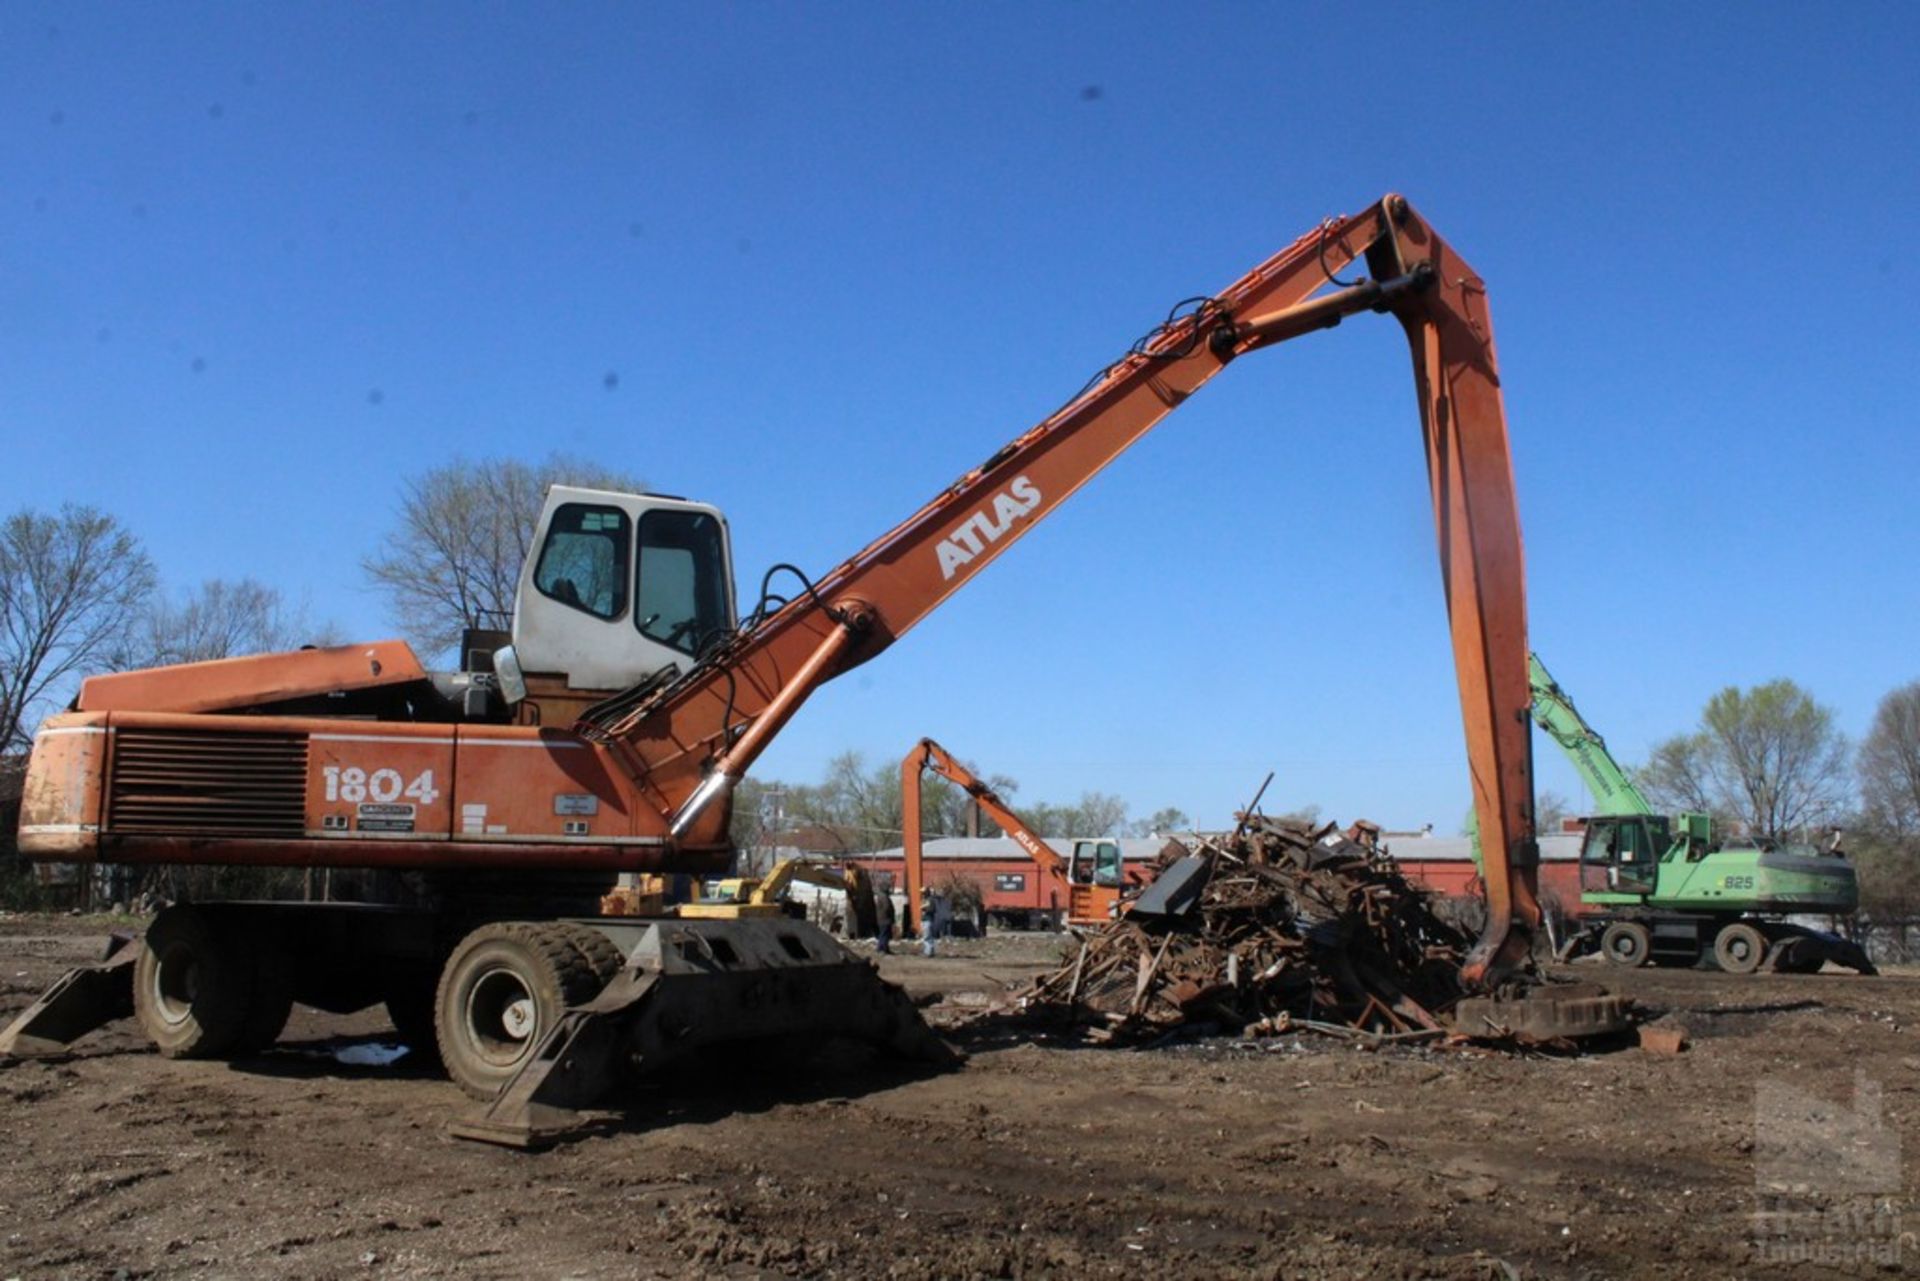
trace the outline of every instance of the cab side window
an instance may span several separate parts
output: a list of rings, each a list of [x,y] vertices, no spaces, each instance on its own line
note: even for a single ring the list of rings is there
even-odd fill
[[[615,507],[568,503],[555,509],[535,570],[534,585],[545,596],[604,620],[617,619],[626,609],[631,526],[626,513]]]
[[[709,513],[661,509],[645,512],[640,521],[640,558],[637,568],[635,625],[643,636],[693,655],[704,640],[726,629],[729,623],[724,539],[720,523]]]

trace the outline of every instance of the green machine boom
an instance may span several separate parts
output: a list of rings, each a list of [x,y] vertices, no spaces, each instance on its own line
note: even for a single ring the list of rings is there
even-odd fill
[[[1580,868],[1583,927],[1572,944],[1594,944],[1612,962],[1635,967],[1653,960],[1694,965],[1710,955],[1722,970],[1748,974],[1766,965],[1778,971],[1814,971],[1829,959],[1867,973],[1873,969],[1864,952],[1850,941],[1783,920],[1791,914],[1852,915],[1858,904],[1856,873],[1844,856],[1766,842],[1717,840],[1713,820],[1704,814],[1658,815],[1536,654],[1529,656],[1533,720],[1564,752],[1595,799],[1596,812],[1585,819]]]

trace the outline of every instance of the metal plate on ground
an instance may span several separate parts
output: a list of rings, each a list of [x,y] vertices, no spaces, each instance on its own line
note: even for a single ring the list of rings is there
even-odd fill
[[[1630,997],[1613,994],[1592,983],[1536,988],[1517,996],[1474,997],[1460,1001],[1455,1011],[1455,1030],[1469,1037],[1520,1041],[1526,1043],[1573,1040],[1622,1032],[1629,1027],[1633,1003]]]

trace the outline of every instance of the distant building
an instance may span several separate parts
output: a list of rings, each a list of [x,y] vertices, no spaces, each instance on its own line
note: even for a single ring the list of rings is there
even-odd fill
[[[1388,849],[1405,875],[1412,881],[1447,897],[1474,897],[1479,895],[1479,871],[1473,859],[1472,838],[1395,834],[1385,841]],[[1543,834],[1539,839],[1541,858],[1539,885],[1543,900],[1551,894],[1567,912],[1578,912],[1580,897],[1580,869],[1579,860],[1582,836],[1578,831]]]
[[[1061,919],[1065,912],[1065,887],[1041,871],[1016,842],[1004,836],[997,838],[950,837],[926,841],[923,847],[924,873],[930,885],[958,875],[979,887],[989,915],[1009,923],[1040,924]],[[1481,886],[1470,837],[1435,837],[1430,826],[1417,833],[1394,833],[1384,842],[1404,874],[1416,884],[1446,897],[1479,897]],[[1581,832],[1550,833],[1539,838],[1541,860],[1539,884],[1542,900],[1555,901],[1569,914],[1579,913]],[[1127,883],[1145,883],[1148,869],[1166,847],[1168,837],[1118,839]],[[904,850],[894,848],[848,858],[899,887],[905,884]],[[1071,855],[1075,838],[1047,838],[1047,843],[1065,862]]]

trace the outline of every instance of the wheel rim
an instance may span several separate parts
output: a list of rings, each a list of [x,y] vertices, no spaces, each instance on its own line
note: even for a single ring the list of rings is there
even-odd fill
[[[149,986],[152,1007],[162,1020],[171,1027],[183,1024],[191,1018],[199,987],[199,962],[191,949],[181,944],[174,944],[159,953]]]
[[[510,1065],[528,1053],[539,1029],[538,1005],[535,996],[523,978],[512,970],[502,967],[490,969],[475,979],[465,1004],[466,1024],[470,1040],[478,1053],[489,1062],[501,1066]]]
[[[1638,935],[1630,931],[1620,931],[1613,936],[1609,949],[1609,957],[1618,962],[1628,964],[1636,962],[1643,952]]]
[[[1720,946],[1722,957],[1728,968],[1743,971],[1756,967],[1759,960],[1759,946],[1754,937],[1744,931],[1733,931],[1721,939]]]

